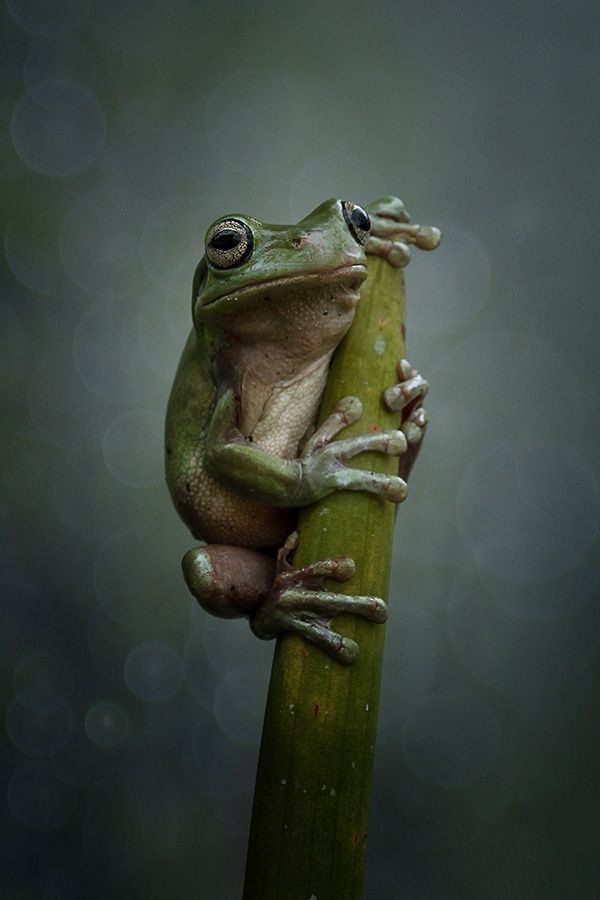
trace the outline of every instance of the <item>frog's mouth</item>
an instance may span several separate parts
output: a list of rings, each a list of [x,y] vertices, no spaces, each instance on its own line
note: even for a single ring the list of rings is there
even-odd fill
[[[341,266],[336,268],[311,272],[303,272],[296,275],[287,275],[255,282],[219,296],[200,307],[196,307],[196,314],[201,316],[203,310],[233,303],[237,305],[238,301],[248,299],[260,294],[268,296],[286,289],[302,288],[313,289],[317,287],[335,284],[350,295],[357,294],[367,275],[367,266],[361,263]]]

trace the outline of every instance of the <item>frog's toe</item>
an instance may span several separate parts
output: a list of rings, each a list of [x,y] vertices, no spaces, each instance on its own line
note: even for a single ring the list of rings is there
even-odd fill
[[[388,408],[392,411],[399,411],[415,400],[420,400],[425,397],[429,390],[429,383],[420,375],[417,373],[399,383],[388,388],[384,392],[384,399]]]
[[[406,435],[406,430],[407,425],[411,425],[414,428],[418,428],[422,431],[424,431],[428,424],[429,420],[429,416],[427,410],[421,406],[414,409],[411,413],[406,423],[403,424],[402,429]]]
[[[337,661],[345,665],[349,665],[355,662],[359,654],[359,648],[357,643],[351,639],[346,637],[342,637],[339,648],[335,657]]]
[[[406,481],[408,478],[419,453],[426,431],[429,418],[426,411],[423,407],[419,406],[411,411],[407,418],[403,423],[402,427],[407,443],[407,452],[400,458],[399,465],[399,474]]]
[[[410,222],[410,217],[403,203],[399,198],[392,196],[384,196],[368,205],[367,210],[369,214],[395,220],[401,222]]]
[[[386,603],[380,598],[371,596],[350,595],[322,590],[313,590],[302,587],[292,586],[281,591],[272,604],[277,610],[278,614],[289,613],[292,619],[296,617],[303,619],[315,619],[325,626],[330,626],[331,622],[338,614],[355,614],[381,625],[386,621],[388,616]]]
[[[388,619],[387,606],[381,598],[369,596],[355,596],[327,591],[318,586],[320,578],[326,575],[342,580],[350,578],[354,571],[354,562],[347,558],[339,558],[319,561],[301,569],[280,573],[276,580],[271,594],[264,605],[255,612],[250,621],[253,632],[260,638],[269,639],[286,632],[298,634],[317,646],[339,662],[346,664],[352,663],[358,654],[358,648],[354,641],[339,634],[332,627],[331,623],[336,616],[344,613],[355,614],[381,625]]]
[[[355,641],[336,632],[317,618],[307,616],[303,617],[282,611],[275,620],[272,616],[266,621],[259,615],[255,616],[250,622],[253,632],[260,638],[269,639],[283,633],[289,633],[296,634],[318,647],[336,661],[344,665],[352,664],[358,656],[359,648]]]
[[[425,432],[429,419],[427,411],[422,407],[418,407],[412,411],[406,422],[403,423],[402,430],[406,438],[408,447],[418,445],[421,441]]]
[[[418,375],[417,371],[407,359],[403,358],[398,362],[397,366],[397,370],[398,376],[402,382],[414,377],[417,373]]]
[[[320,560],[298,568],[291,567],[281,568],[276,577],[275,586],[282,588],[289,585],[312,587],[322,587],[321,579],[326,576],[339,581],[345,581],[351,578],[355,573],[356,567],[353,559],[346,557],[334,557]]]
[[[404,267],[409,263],[411,256],[409,246],[402,240],[396,240],[389,238],[377,236],[377,233],[372,233],[368,239],[365,246],[365,251],[371,254],[380,256],[387,260],[394,268],[400,268]]]
[[[356,422],[362,417],[363,405],[359,398],[354,396],[348,396],[341,399],[331,413],[307,441],[302,451],[302,458],[307,457],[332,441],[334,437],[348,425]]]
[[[307,621],[297,620],[294,631],[317,646],[335,660],[343,665],[350,665],[355,662],[359,654],[358,644],[350,638],[341,635],[316,621]]]

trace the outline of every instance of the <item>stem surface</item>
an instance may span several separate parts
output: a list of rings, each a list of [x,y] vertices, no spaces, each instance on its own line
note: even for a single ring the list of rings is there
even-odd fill
[[[356,900],[363,896],[363,875],[385,626],[372,624],[357,616],[343,615],[335,618],[334,629],[358,641],[361,655],[353,665],[344,667],[298,636],[283,634],[277,641],[264,722],[249,843],[244,900]],[[402,272],[378,257],[368,256],[368,280],[364,283],[353,324],[334,356],[320,413],[321,422],[343,396],[356,395],[364,404],[362,420],[345,429],[339,437],[399,427],[399,414],[389,412],[382,401],[382,390],[398,381],[395,364],[404,354],[405,293]],[[293,559],[296,566],[331,556],[350,556],[356,561],[356,573],[348,583],[326,580],[326,589],[345,593],[374,595],[387,599],[395,512],[393,504],[371,493],[342,491],[333,494],[301,512],[299,522],[300,543]],[[397,473],[398,460],[379,453],[363,453],[352,463],[360,468],[392,474]]]

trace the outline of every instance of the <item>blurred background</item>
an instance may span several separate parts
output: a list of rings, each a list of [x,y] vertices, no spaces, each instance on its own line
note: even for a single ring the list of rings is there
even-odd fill
[[[295,222],[330,195],[365,203],[390,192],[403,198],[415,221],[442,226],[445,241],[435,254],[416,254],[408,270],[408,357],[430,381],[430,433],[398,522],[368,854],[366,900],[526,900],[600,896],[598,773],[599,606],[597,601],[599,388],[595,170],[598,142],[598,6],[583,0],[522,3],[306,2],[300,4],[118,0],[8,0],[2,9],[2,229],[0,359],[2,398],[0,658],[5,734],[0,744],[2,899],[45,900],[187,897],[227,900],[240,896],[258,745],[273,645],[252,638],[246,623],[211,620],[193,605],[180,573],[180,556],[194,543],[170,505],[162,473],[162,429],[169,388],[189,328],[191,280],[210,221],[225,212],[247,212],[264,221]]]

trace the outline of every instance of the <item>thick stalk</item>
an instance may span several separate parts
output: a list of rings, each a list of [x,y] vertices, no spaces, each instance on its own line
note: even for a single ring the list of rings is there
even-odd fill
[[[244,900],[356,900],[362,896],[364,861],[385,627],[346,614],[335,619],[335,629],[357,640],[360,650],[358,661],[346,668],[297,636],[285,635],[277,641],[262,738],[248,854]],[[352,327],[334,356],[320,415],[322,420],[343,396],[357,395],[364,404],[362,420],[346,429],[341,436],[399,427],[399,414],[390,413],[382,402],[382,390],[397,381],[395,367],[403,353],[405,298],[402,273],[380,258],[370,256],[369,271]],[[380,497],[362,492],[337,492],[302,512],[299,525],[301,539],[293,563],[302,564],[330,556],[351,556],[356,562],[356,575],[343,585],[330,579],[326,589],[387,598],[395,511],[393,505]],[[397,473],[397,459],[374,453],[360,455],[354,464],[373,471]]]

